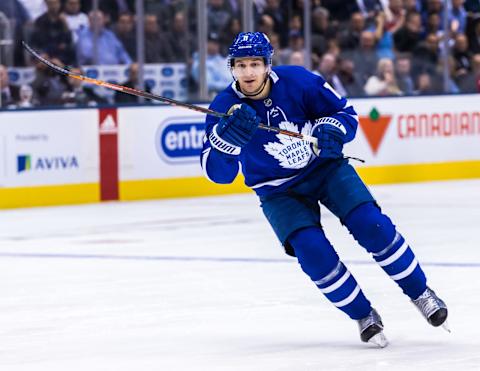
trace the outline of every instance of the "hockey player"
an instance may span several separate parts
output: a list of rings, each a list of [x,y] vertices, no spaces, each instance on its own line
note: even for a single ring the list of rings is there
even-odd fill
[[[206,119],[206,132],[201,159],[202,168],[207,178],[216,183],[228,184],[234,180],[241,166],[246,185],[253,189],[259,197],[264,214],[289,255],[296,256],[302,269],[332,304],[358,323],[361,340],[383,347],[387,345],[380,316],[371,305],[353,276],[342,262],[323,232],[320,219],[320,203],[337,216],[359,244],[372,254],[373,258],[413,302],[431,325],[446,327],[447,307],[427,285],[425,275],[409,245],[389,218],[383,213],[372,195],[342,153],[342,145],[354,139],[358,123],[356,112],[345,98],[340,97],[324,79],[298,66],[271,66],[273,49],[265,34],[246,32],[238,35],[229,49],[228,62],[235,81],[216,96],[209,108],[231,114],[221,119],[208,115]],[[318,139],[318,147],[313,147],[304,140],[257,129],[260,123],[314,136]]]

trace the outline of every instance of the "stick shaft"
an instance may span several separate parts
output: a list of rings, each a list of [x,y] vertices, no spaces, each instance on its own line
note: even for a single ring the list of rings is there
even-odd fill
[[[223,113],[199,106],[186,103],[177,100],[128,87],[111,83],[104,81],[88,77],[80,74],[74,73],[65,68],[59,66],[44,58],[40,55],[24,41],[22,41],[23,47],[35,58],[56,72],[81,81],[136,96],[145,98],[156,101],[160,101],[170,105],[186,108],[195,111],[221,118],[229,115],[224,113]],[[298,138],[316,144],[318,140],[314,137],[278,128],[260,124],[258,128],[268,131],[274,132],[288,136]]]

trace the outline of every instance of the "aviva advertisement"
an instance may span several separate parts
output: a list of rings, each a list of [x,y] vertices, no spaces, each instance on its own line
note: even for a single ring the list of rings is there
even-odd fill
[[[97,110],[65,110],[61,111],[3,112],[0,127],[5,155],[2,159],[3,165],[3,172],[0,186],[5,188],[20,187],[46,186],[66,184],[81,184],[98,182],[98,129],[94,120]]]
[[[17,156],[17,172],[20,173],[28,171],[60,171],[79,168],[79,161],[75,155],[55,156],[33,156],[30,154],[22,154]]]

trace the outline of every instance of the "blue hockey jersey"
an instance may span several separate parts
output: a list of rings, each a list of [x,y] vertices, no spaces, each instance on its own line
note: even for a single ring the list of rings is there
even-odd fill
[[[346,129],[346,142],[350,141],[354,138],[358,123],[357,114],[344,97],[340,97],[322,77],[314,74],[299,66],[279,66],[273,68],[270,77],[272,81],[270,93],[265,100],[250,100],[239,91],[234,83],[218,94],[210,105],[210,109],[224,113],[228,111],[232,105],[246,103],[254,109],[263,124],[304,134],[311,135],[316,119],[324,117],[331,117],[339,121]],[[303,140],[259,129],[251,140],[241,151],[240,155],[230,155],[213,148],[208,137],[219,118],[207,114],[206,123],[206,133],[201,158],[201,164],[206,177],[216,183],[231,183],[236,177],[241,166],[246,185],[254,190],[259,195],[265,195],[285,188],[304,177],[313,166],[323,160],[314,155],[309,143]]]

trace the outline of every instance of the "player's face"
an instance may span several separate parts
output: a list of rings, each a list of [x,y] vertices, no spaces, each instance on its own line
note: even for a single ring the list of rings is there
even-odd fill
[[[268,69],[264,62],[264,59],[259,57],[252,58],[236,58],[233,68],[233,73],[238,82],[240,86],[241,91],[245,93],[250,94],[254,93],[260,90],[264,82]]]

